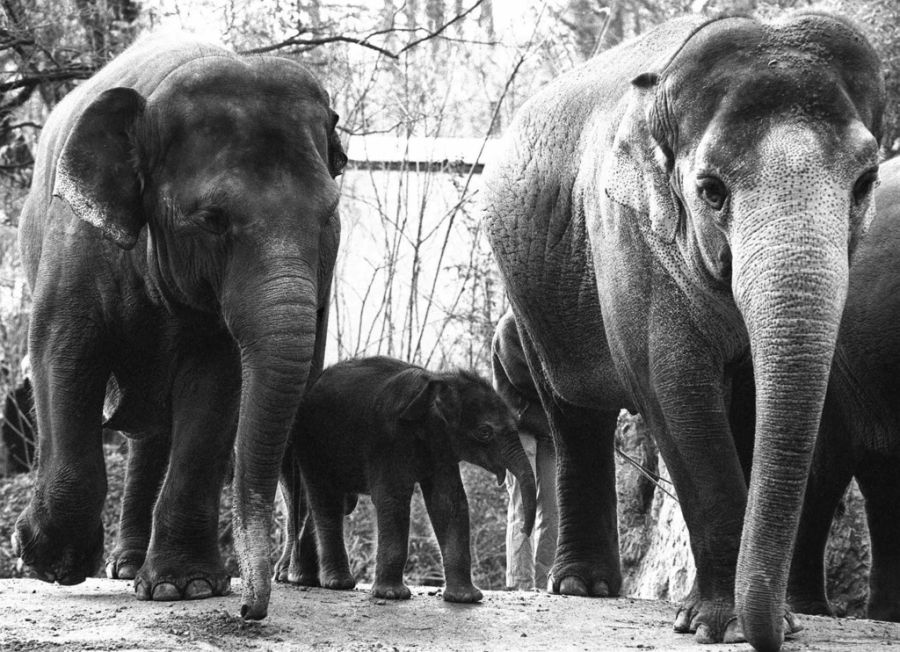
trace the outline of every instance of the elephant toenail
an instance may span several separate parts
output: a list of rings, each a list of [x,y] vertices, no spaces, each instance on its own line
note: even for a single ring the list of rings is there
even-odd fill
[[[210,583],[203,579],[196,579],[189,582],[185,590],[184,595],[184,599],[202,599],[212,596],[214,592]]]
[[[712,634],[710,627],[706,624],[701,624],[696,628],[695,641],[700,644],[709,644],[717,642]]]
[[[139,569],[139,566],[131,564],[124,564],[126,565],[119,566],[116,572],[118,579],[134,579],[136,576]]]
[[[609,587],[607,581],[599,580],[593,585],[591,594],[596,597],[610,597],[610,592]]]
[[[152,598],[155,601],[173,601],[182,599],[181,593],[175,585],[170,583],[160,583],[153,589]]]
[[[134,581],[134,588],[137,600],[151,600],[152,598],[148,585],[145,580],[139,578]]]
[[[588,593],[587,588],[580,578],[574,577],[565,577],[560,584],[560,594],[582,597],[587,597]]]
[[[743,643],[747,640],[743,634],[742,629],[736,617],[733,617],[726,625],[725,635],[722,641],[727,644]]]

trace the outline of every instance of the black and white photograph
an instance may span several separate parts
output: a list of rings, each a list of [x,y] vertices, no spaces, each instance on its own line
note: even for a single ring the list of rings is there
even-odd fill
[[[900,1],[887,0],[0,0],[0,651],[553,651],[832,652],[900,649]]]

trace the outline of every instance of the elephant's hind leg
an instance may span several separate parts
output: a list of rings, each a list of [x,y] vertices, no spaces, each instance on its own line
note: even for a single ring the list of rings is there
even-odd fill
[[[134,579],[145,560],[150,538],[154,504],[168,464],[170,441],[168,433],[128,441],[128,460],[125,479],[125,486],[115,548],[107,558],[106,573],[109,579]]]
[[[866,509],[871,542],[872,562],[869,582],[868,617],[872,619],[900,622],[900,476],[897,471],[900,459],[896,456],[870,454],[861,461],[858,467],[857,480],[866,500]]]
[[[275,566],[274,580],[278,582],[286,582],[306,586],[319,586],[318,569],[318,556],[315,538],[314,520],[309,513],[306,491],[303,486],[300,469],[296,461],[294,447],[289,444],[283,459],[280,483],[286,511],[284,534],[285,543],[281,556]]]
[[[343,590],[352,589],[355,585],[355,579],[350,572],[349,563],[343,537],[344,493],[338,488],[330,486],[327,478],[317,477],[312,468],[304,477],[304,485],[309,503],[309,508],[314,521],[314,531],[308,519],[300,538],[301,565],[306,564],[307,569],[312,570],[308,555],[311,536],[311,532],[315,532],[319,581],[322,587],[335,590]]]
[[[173,426],[169,469],[155,506],[151,539],[146,559],[135,580],[135,589],[138,599],[163,601],[202,598],[229,593],[230,578],[224,567],[218,547],[217,528],[221,490],[234,439],[240,389],[240,374],[237,356],[231,347],[215,346],[211,343],[207,347],[197,346],[189,360],[183,360],[173,388]]]
[[[558,544],[555,559],[550,575],[550,586],[553,592],[569,595],[607,597],[618,595],[622,584],[617,529],[614,456],[614,437],[618,413],[613,411],[596,411],[559,403],[550,398],[547,412],[555,437],[557,453],[557,492],[559,507]]]

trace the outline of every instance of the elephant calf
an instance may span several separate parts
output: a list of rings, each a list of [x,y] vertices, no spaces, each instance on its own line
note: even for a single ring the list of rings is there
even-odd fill
[[[436,373],[385,356],[344,361],[325,370],[301,402],[283,468],[283,489],[288,508],[286,547],[276,571],[276,579],[335,589],[351,589],[354,585],[343,540],[342,519],[356,494],[370,493],[376,510],[378,536],[375,579],[371,593],[380,598],[407,599],[412,594],[401,578],[407,558],[411,496],[418,481],[443,556],[445,579],[444,599],[453,602],[477,602],[483,593],[471,583],[468,505],[457,462],[466,461],[490,470],[502,484],[507,467],[522,485],[527,517],[524,529],[529,535],[534,523],[535,481],[510,413],[488,382],[469,372]],[[298,538],[303,496],[296,474],[299,468],[313,519],[307,519]]]

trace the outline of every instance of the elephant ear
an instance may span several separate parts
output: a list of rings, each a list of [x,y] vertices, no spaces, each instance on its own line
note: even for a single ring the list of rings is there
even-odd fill
[[[638,76],[632,82],[631,92],[626,96],[624,111],[613,139],[612,153],[605,163],[602,173],[603,186],[608,197],[613,201],[647,217],[652,232],[666,243],[673,242],[678,229],[681,206],[669,182],[670,167],[673,163],[668,146],[654,138],[649,114],[655,99],[655,92],[659,82],[659,75],[649,72]]]
[[[378,412],[390,419],[394,419],[403,422],[412,422],[421,421],[426,418],[428,409],[431,404],[433,376],[427,370],[417,367],[409,367],[391,376],[378,392],[376,402]]]
[[[347,157],[335,128],[339,120],[339,114],[332,112],[332,127],[328,137],[328,144],[329,154],[328,158],[329,170],[333,178],[343,173],[343,171],[348,161]]]
[[[142,183],[135,164],[135,126],[145,107],[145,99],[132,88],[112,88],[99,95],[80,115],[61,152],[57,166],[55,187],[53,193],[66,201],[78,217],[100,229],[104,236],[124,249],[132,248],[145,221],[141,198]]]

